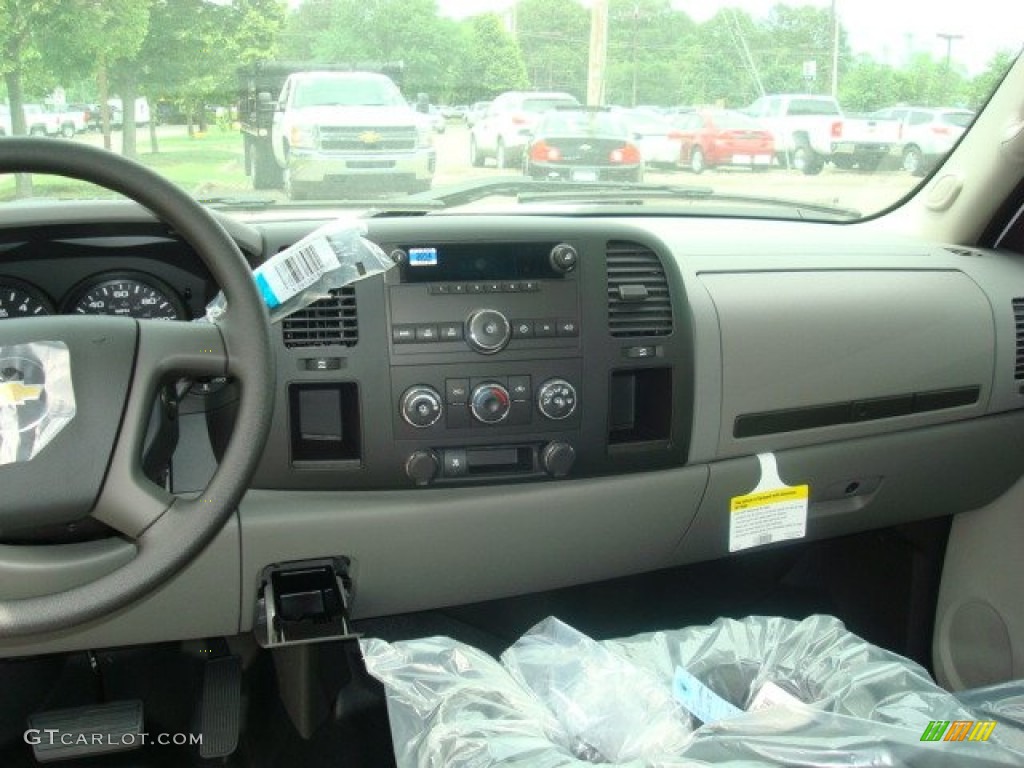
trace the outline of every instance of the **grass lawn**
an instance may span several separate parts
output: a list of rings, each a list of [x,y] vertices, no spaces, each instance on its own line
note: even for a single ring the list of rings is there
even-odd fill
[[[179,185],[195,196],[238,193],[251,190],[251,183],[244,173],[242,135],[236,131],[222,131],[216,129],[189,139],[188,135],[159,137],[159,153],[151,153],[148,130],[140,130],[138,136],[138,160]],[[64,198],[118,197],[115,193],[85,183],[54,176],[32,175],[34,196]],[[15,181],[13,175],[0,175],[0,201],[9,201],[15,198]],[[115,150],[120,142],[120,136],[115,133]]]

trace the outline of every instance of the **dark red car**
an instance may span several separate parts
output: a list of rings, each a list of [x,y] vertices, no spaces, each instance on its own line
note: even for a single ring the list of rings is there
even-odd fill
[[[707,110],[678,116],[674,122],[682,135],[682,143],[679,163],[696,173],[702,173],[705,169],[721,166],[747,167],[753,169],[771,167],[774,155],[774,141],[770,132],[761,128],[752,118],[740,112],[729,110]]]

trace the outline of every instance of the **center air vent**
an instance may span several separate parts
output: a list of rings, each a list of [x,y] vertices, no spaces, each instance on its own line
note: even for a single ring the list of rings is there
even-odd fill
[[[1016,338],[1015,379],[1020,380],[1024,379],[1024,298],[1017,298],[1012,300],[1012,304],[1014,315]]]
[[[607,246],[607,287],[610,336],[617,337],[665,336],[672,332],[672,310],[668,285],[664,268],[656,254],[648,248],[637,243],[618,241],[612,241]]]
[[[282,321],[283,335],[285,346],[290,348],[326,346],[333,345],[354,346],[358,340],[358,325],[356,307],[356,299],[354,286],[346,286],[330,291],[330,297],[316,301],[311,305],[290,315]]]

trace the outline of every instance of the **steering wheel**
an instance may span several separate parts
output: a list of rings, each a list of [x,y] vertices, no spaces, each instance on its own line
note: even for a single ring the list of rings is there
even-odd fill
[[[141,165],[108,151],[75,142],[40,138],[0,139],[0,173],[46,173],[87,181],[114,190],[146,207],[194,248],[227,298],[229,309],[217,323],[190,323],[79,315],[0,320],[0,370],[16,378],[20,367],[31,366],[21,345],[50,341],[63,342],[68,351],[76,414],[31,460],[0,464],[0,540],[29,526],[71,525],[91,515],[117,534],[104,541],[52,547],[0,545],[0,639],[49,632],[103,617],[152,591],[196,557],[226,523],[248,486],[268,434],[274,394],[274,364],[267,312],[247,264],[234,241],[207,210],[172,183]],[[148,480],[142,470],[142,446],[158,387],[171,379],[190,376],[230,376],[241,385],[234,430],[216,471],[204,491],[195,499],[177,498]],[[100,577],[79,585],[77,577],[101,561]],[[19,408],[15,397],[5,397],[0,410]],[[45,399],[47,383],[31,390]]]

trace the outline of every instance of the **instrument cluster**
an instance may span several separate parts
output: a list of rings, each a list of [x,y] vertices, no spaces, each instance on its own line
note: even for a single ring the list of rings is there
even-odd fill
[[[127,271],[112,271],[92,275],[74,286],[62,297],[52,297],[37,286],[27,281],[0,275],[0,319],[65,314],[109,315],[130,317],[138,319],[188,320],[184,301],[170,286],[152,275]]]

